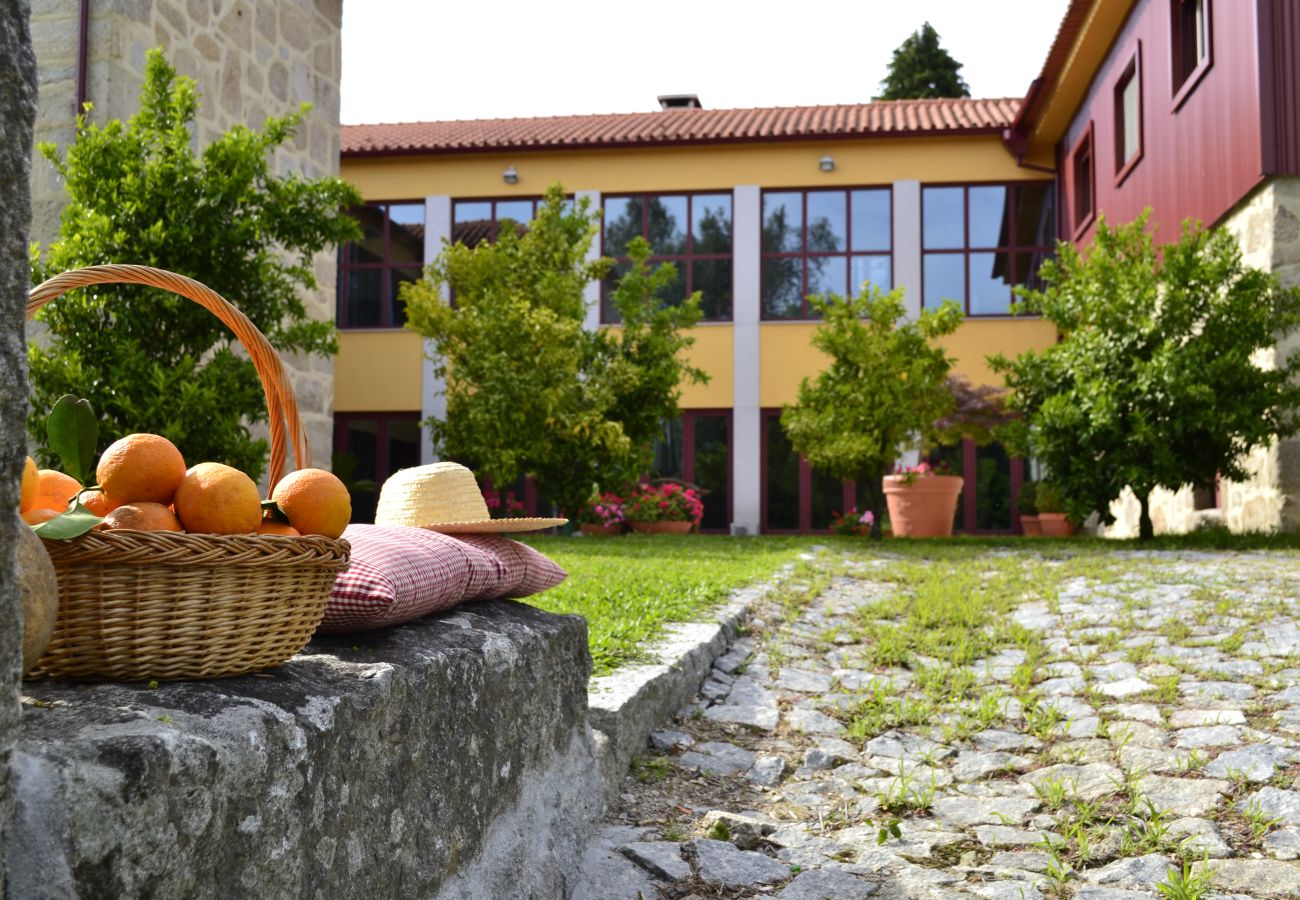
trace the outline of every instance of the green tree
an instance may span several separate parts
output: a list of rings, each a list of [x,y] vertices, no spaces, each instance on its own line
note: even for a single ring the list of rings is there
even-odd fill
[[[886,294],[872,286],[867,293],[848,299],[835,295],[809,297],[823,320],[812,336],[813,345],[831,358],[828,367],[813,380],[803,379],[796,406],[785,408],[781,422],[793,446],[815,468],[843,480],[855,479],[865,489],[873,516],[872,538],[880,538],[884,510],[883,477],[889,473],[903,450],[912,445],[930,446],[940,434],[939,423],[954,410],[954,398],[947,382],[952,362],[932,340],[955,330],[963,317],[955,304],[947,302],[937,309],[924,310],[916,321],[905,321],[901,288]]]
[[[881,85],[881,94],[875,99],[890,100],[970,97],[969,87],[959,73],[962,67],[940,44],[939,35],[927,21],[919,31],[913,33],[895,50],[886,76]]]
[[[1129,485],[1141,503],[1140,538],[1153,537],[1148,498],[1152,489],[1212,484],[1217,473],[1234,480],[1247,477],[1242,465],[1247,451],[1298,431],[1300,352],[1276,357],[1274,364],[1261,366],[1258,361],[1300,325],[1300,289],[1281,287],[1273,275],[1243,266],[1239,247],[1229,234],[1184,224],[1181,240],[1156,250],[1144,216],[1114,229],[1102,221],[1086,257],[1068,243],[1058,245],[1058,262],[1045,262],[1041,274],[1046,287],[1042,292],[1018,289],[1024,311],[1042,314],[1065,336],[1057,345],[1010,360],[1000,355],[989,360],[1014,392],[1009,403],[1023,414],[1018,442],[1040,458],[1072,517],[1080,520],[1094,510],[1110,523],[1109,504]]]
[[[136,263],[170,270],[202,281],[243,311],[280,351],[327,355],[336,351],[333,323],[310,319],[299,293],[316,287],[311,258],[328,246],[360,236],[346,210],[361,200],[354,188],[337,178],[278,177],[269,170],[269,156],[293,137],[309,109],[266,121],[261,132],[235,126],[196,155],[192,130],[200,99],[193,79],[178,77],[157,49],[148,52],[139,112],[125,124],[116,119],[100,127],[79,116],[75,140],[61,159],[53,144],[38,148],[63,177],[70,200],[62,215],[59,239],[42,255],[33,247],[33,281],[70,268],[103,263]],[[265,465],[266,441],[251,439],[247,425],[267,418],[260,382],[250,361],[233,346],[238,341],[207,310],[170,293],[133,286],[105,285],[66,294],[37,314],[48,328],[48,343],[28,348],[34,397],[28,427],[38,443],[44,444],[44,415],[65,392],[88,398],[101,417],[100,448],[129,432],[148,431],[168,436],[192,460],[224,461],[258,477]]]
[[[704,377],[681,359],[693,339],[679,333],[700,319],[698,295],[672,306],[658,297],[678,277],[672,266],[648,267],[649,246],[640,236],[628,239],[633,265],[611,297],[623,323],[616,330],[584,331],[584,285],[607,274],[611,260],[587,261],[587,254],[598,227],[585,199],[570,205],[558,184],[549,190],[528,230],[520,235],[504,229],[496,244],[447,245],[420,282],[402,287],[410,328],[433,341],[435,372],[446,380],[447,418],[427,423],[440,455],[468,460],[496,484],[510,484],[523,474],[534,477],[542,493],[571,513],[590,494],[593,484],[615,486],[647,470],[659,421],[678,415],[679,384]],[[441,301],[443,285],[454,291],[455,305]]]

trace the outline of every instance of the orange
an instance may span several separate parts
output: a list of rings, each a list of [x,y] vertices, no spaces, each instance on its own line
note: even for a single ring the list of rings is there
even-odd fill
[[[256,484],[243,472],[220,463],[206,462],[191,467],[176,490],[173,503],[177,516],[186,530],[193,533],[226,534],[248,534],[257,532],[262,518],[261,501]]]
[[[179,532],[183,530],[180,522],[168,507],[161,504],[146,501],[134,504],[125,504],[114,509],[108,513],[103,524],[105,530],[116,530],[127,529],[141,531],[164,531]]]
[[[264,519],[258,529],[258,534],[267,534],[293,537],[300,536],[300,532],[291,526],[271,519]]]
[[[96,469],[96,479],[114,507],[125,503],[151,502],[169,504],[186,474],[186,467],[182,455],[172,442],[161,436],[147,433],[138,433],[128,435],[116,441],[105,450]]]
[[[105,494],[102,491],[92,490],[83,493],[80,498],[80,502],[89,510],[96,515],[103,517],[116,507],[111,503]]]
[[[28,525],[36,525],[56,517],[62,514],[61,510],[46,508],[34,508],[22,512],[21,517]]]
[[[26,511],[32,508],[37,495],[39,475],[35,461],[28,455],[25,462],[21,484],[20,511]]]
[[[46,508],[66,511],[70,500],[80,492],[81,486],[79,482],[64,473],[55,470],[43,469],[38,471],[38,480],[35,499],[31,503],[30,509]]]
[[[331,538],[338,538],[349,524],[351,513],[350,495],[344,485],[334,474],[318,469],[310,468],[292,472],[279,482],[273,490],[271,498],[301,535],[321,535]]]

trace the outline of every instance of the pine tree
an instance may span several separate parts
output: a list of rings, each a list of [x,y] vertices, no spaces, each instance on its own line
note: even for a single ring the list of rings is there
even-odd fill
[[[970,97],[969,87],[959,73],[962,67],[940,44],[939,35],[927,21],[919,31],[913,33],[894,52],[887,76],[881,83],[882,94],[874,99],[889,100],[964,97]]]

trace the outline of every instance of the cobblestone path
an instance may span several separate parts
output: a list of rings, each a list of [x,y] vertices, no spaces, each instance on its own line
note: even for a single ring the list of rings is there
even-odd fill
[[[656,733],[624,783],[621,802],[587,852],[576,900],[777,896],[795,900],[956,897],[1133,900],[1140,898],[1300,897],[1300,625],[1300,556],[1289,553],[1109,552],[1095,549],[1047,560],[1032,552],[958,553],[925,561],[913,556],[841,562],[823,555],[812,601],[773,600],[758,611],[749,633],[721,658],[697,699]]]

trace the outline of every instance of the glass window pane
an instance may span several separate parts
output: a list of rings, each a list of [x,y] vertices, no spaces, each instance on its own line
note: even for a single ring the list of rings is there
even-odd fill
[[[869,283],[885,292],[892,290],[891,257],[886,255],[854,256],[851,262],[850,286],[854,296],[862,295],[864,284]]]
[[[964,247],[964,208],[963,189],[959,187],[928,187],[923,189],[923,247],[927,249],[955,249]]]
[[[939,447],[929,455],[929,463],[936,466],[941,462],[946,463],[951,473],[955,475],[964,476],[964,449],[962,445]],[[954,531],[965,531],[964,505],[965,499],[964,493],[958,493],[958,501],[954,516]]]
[[[703,490],[704,514],[701,524],[701,529],[727,531],[730,526],[728,511],[729,485],[729,464],[728,421],[725,415],[698,415],[693,418],[694,424],[694,483]]]
[[[1000,253],[970,253],[970,315],[1004,314],[1008,312],[1011,299],[1012,274],[1010,270],[1011,254],[1004,252]]]
[[[422,264],[424,260],[424,205],[402,204],[390,206],[389,262]]]
[[[1021,185],[1015,189],[1016,216],[1015,225],[1016,231],[1014,239],[1018,247],[1054,247],[1056,235],[1054,203],[1054,188],[1050,181],[1035,184]]]
[[[965,295],[965,254],[956,254],[925,254],[923,264],[924,293],[922,302],[925,307],[937,307],[945,300],[952,299],[964,307]]]
[[[807,196],[808,234],[808,251],[813,252],[824,252],[843,251],[846,246],[846,195],[844,191],[811,191]]]
[[[648,207],[649,221],[649,239],[654,255],[677,255],[684,254],[686,249],[687,211],[687,198],[683,196],[660,196],[650,198]]]
[[[1009,222],[1007,218],[1007,189],[1002,186],[981,186],[969,188],[970,247],[1001,247],[1010,245]]]
[[[1016,283],[1023,285],[1032,290],[1041,291],[1045,289],[1046,285],[1039,274],[1042,263],[1046,260],[1051,258],[1055,255],[1048,251],[1037,251],[1031,252],[1019,253],[1015,255],[1015,273]]]
[[[421,270],[417,268],[395,268],[390,271],[390,296],[391,304],[390,313],[391,319],[389,323],[395,327],[404,325],[406,321],[406,303],[400,299],[400,286],[405,283],[414,283],[420,279]]]
[[[472,247],[491,238],[491,203],[486,201],[480,202],[459,202],[455,204],[453,217],[452,242]]]
[[[763,196],[763,216],[762,251],[766,253],[785,252],[798,252],[803,249],[802,226],[802,195],[796,191],[788,193],[768,193]]]
[[[976,446],[975,500],[976,512],[976,529],[984,531],[1009,531],[1011,527],[1011,472],[1010,459],[1005,449],[999,444],[994,443],[986,446]]]
[[[417,466],[420,462],[420,429],[417,419],[391,419],[388,424],[388,438],[389,450],[387,471],[379,481],[385,480],[400,469]]]
[[[830,256],[828,257],[809,257],[807,265],[808,279],[807,294],[836,294],[842,297],[846,295],[847,287],[847,259],[842,256]]]
[[[763,316],[771,319],[802,318],[802,259],[795,257],[768,257],[763,259]]]
[[[730,254],[732,250],[732,196],[724,194],[717,195],[702,195],[693,197],[691,203],[693,252],[697,254]]]
[[[642,206],[640,197],[610,198],[604,202],[605,244],[604,253],[609,256],[618,256],[625,255],[627,242],[635,236],[643,236]]]
[[[350,214],[360,225],[362,232],[362,239],[357,242],[349,243],[345,252],[346,261],[352,263],[378,263],[383,261],[383,235],[384,213],[383,207],[378,205],[369,205],[351,209]]]
[[[671,420],[661,421],[659,433],[656,437],[653,452],[652,477],[659,478],[681,478],[683,473],[683,420],[681,416]]]
[[[517,223],[526,224],[532,221],[533,215],[533,202],[529,200],[517,200],[515,201],[498,201],[496,205],[496,216],[498,223],[502,220],[509,219]]]
[[[380,325],[383,305],[382,300],[383,270],[379,268],[347,270],[347,308],[345,317],[346,327],[376,327]]]
[[[780,415],[765,416],[766,444],[766,518],[765,527],[770,530],[799,530],[799,458],[794,452],[780,422]]]
[[[1122,117],[1121,124],[1122,158],[1120,162],[1121,167],[1129,162],[1137,154],[1139,147],[1140,124],[1139,119],[1139,80],[1134,70],[1122,90]]]
[[[653,266],[654,271],[666,265],[675,272],[675,277],[656,291],[656,296],[664,305],[677,306],[683,302],[686,296],[685,274],[680,266],[674,263],[667,263]]]
[[[832,512],[844,512],[844,486],[842,481],[813,469],[811,488],[811,530],[820,531],[829,528]]]
[[[726,321],[732,318],[732,262],[729,258],[720,260],[697,260],[691,263],[692,275],[691,290],[702,292],[701,304],[705,319]]]
[[[891,193],[888,189],[855,191],[851,195],[852,237],[852,251],[887,251],[891,249],[892,224],[891,219]]]
[[[344,452],[355,459],[356,464],[352,477],[356,480],[370,479],[378,483],[384,480],[376,470],[378,450],[377,437],[377,422],[372,419],[357,419],[348,421],[342,426],[345,430],[342,443]],[[373,523],[377,497],[375,492],[354,491],[351,495],[352,505],[352,522]]]

